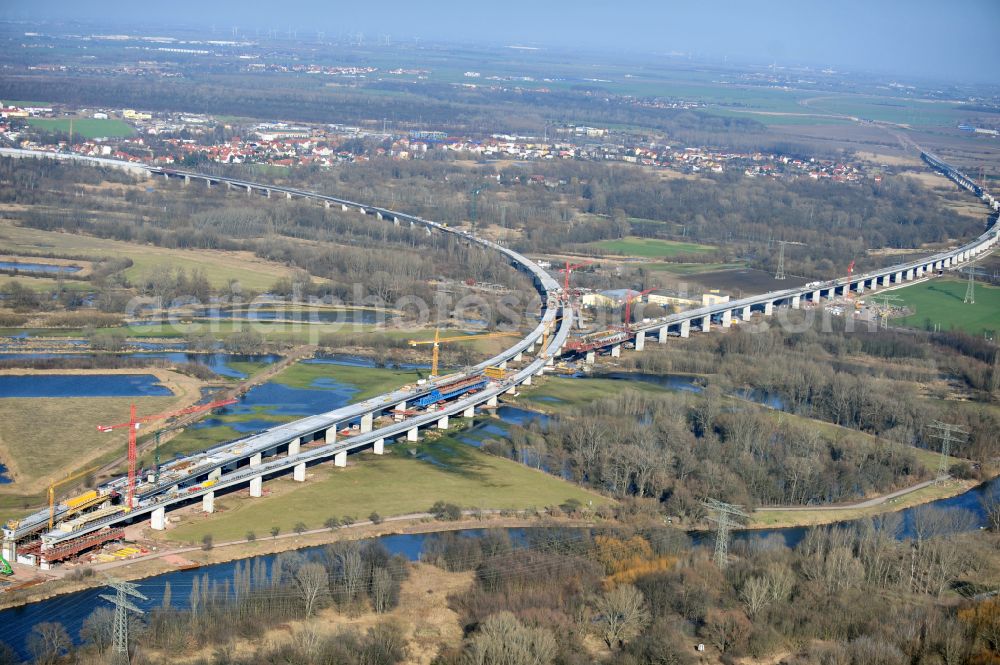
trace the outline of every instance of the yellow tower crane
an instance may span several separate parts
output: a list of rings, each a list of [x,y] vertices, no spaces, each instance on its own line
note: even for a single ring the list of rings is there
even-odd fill
[[[440,344],[445,343],[469,341],[509,336],[520,336],[520,332],[496,332],[481,334],[446,337],[440,337],[440,330],[435,328],[435,335],[433,340],[409,340],[409,345],[414,347],[420,345],[432,345],[432,360],[431,377],[438,377],[439,355],[439,350]]]
[[[69,482],[80,478],[96,470],[97,467],[92,467],[57,481],[51,484],[48,489],[49,513],[49,529],[51,530],[54,525],[55,503],[55,488]],[[74,507],[77,511],[83,509],[87,505],[91,505],[99,498],[98,493],[95,491],[79,497],[79,505]]]

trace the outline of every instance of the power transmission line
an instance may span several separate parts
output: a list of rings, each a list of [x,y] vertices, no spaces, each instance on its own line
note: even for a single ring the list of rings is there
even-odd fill
[[[782,280],[786,279],[785,268],[785,249],[786,241],[779,241],[779,256],[777,270],[775,276],[775,280]]]
[[[128,612],[130,611],[140,614],[145,613],[142,609],[134,605],[129,598],[130,597],[148,601],[148,598],[138,591],[138,587],[135,583],[124,582],[109,578],[109,586],[117,591],[115,595],[101,594],[101,598],[110,602],[115,605],[114,625],[114,637],[112,661],[113,665],[130,665],[128,630]]]
[[[728,563],[728,553],[729,537],[732,527],[737,525],[741,519],[749,518],[748,514],[742,510],[740,506],[723,502],[715,499],[711,498],[701,502],[703,506],[714,512],[715,516],[708,516],[710,520],[716,522],[717,526],[714,559],[716,564],[721,568],[725,568]]]
[[[966,294],[963,302],[966,304],[974,304],[975,302],[974,292],[975,276],[975,271],[971,269],[968,272],[968,282]]]
[[[941,450],[935,483],[940,483],[948,477],[948,459],[950,455],[952,443],[961,443],[965,442],[968,432],[955,425],[935,420],[929,425],[934,431],[929,435],[933,438],[938,438],[941,442]]]

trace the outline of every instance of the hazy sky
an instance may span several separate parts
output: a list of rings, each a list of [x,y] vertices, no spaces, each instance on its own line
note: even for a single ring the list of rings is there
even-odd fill
[[[140,0],[3,0],[5,17],[12,19],[32,18],[96,20],[103,15],[117,20],[170,25],[200,23],[230,35],[234,25],[252,35],[255,29],[297,29],[301,36],[323,30],[329,36],[360,31],[370,38],[388,34],[395,40],[417,37],[430,40],[475,41],[622,50],[644,53],[685,52],[713,58],[728,57],[745,61],[818,64],[846,68],[896,72],[948,80],[971,80],[1000,83],[1000,0],[665,0],[644,2],[577,0],[432,0],[372,0],[348,3],[337,0],[288,0],[280,2],[253,0],[165,0],[157,3]],[[921,42],[934,42],[934,52]]]

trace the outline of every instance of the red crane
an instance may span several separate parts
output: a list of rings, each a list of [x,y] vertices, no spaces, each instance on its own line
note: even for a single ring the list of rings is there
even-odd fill
[[[125,511],[130,511],[133,507],[135,489],[136,463],[136,433],[140,424],[182,415],[197,413],[236,403],[236,399],[231,398],[200,405],[196,405],[175,411],[146,416],[140,418],[136,418],[136,408],[134,402],[130,407],[130,421],[111,425],[98,425],[97,429],[101,432],[110,432],[114,430],[127,427],[129,431],[128,452],[128,484]]]
[[[631,304],[634,299],[639,298],[657,289],[657,286],[637,293],[629,293],[626,298],[625,313],[625,330],[628,331],[631,329]]]
[[[568,259],[565,263],[565,268],[558,270],[565,273],[564,284],[564,300],[569,301],[569,278],[572,271],[590,264],[594,262],[589,260],[578,264],[570,265]]]
[[[851,299],[850,280],[854,270],[855,262],[853,259],[848,267],[847,272],[847,277],[848,281],[845,288],[846,296]]]

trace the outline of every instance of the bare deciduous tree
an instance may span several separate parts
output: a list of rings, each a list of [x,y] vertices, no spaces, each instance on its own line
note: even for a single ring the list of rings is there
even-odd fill
[[[598,623],[601,637],[610,648],[619,647],[640,633],[650,620],[650,616],[645,604],[645,600],[641,592],[633,585],[621,585],[601,595],[595,603],[595,609],[598,614]]]

